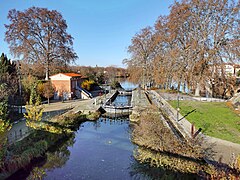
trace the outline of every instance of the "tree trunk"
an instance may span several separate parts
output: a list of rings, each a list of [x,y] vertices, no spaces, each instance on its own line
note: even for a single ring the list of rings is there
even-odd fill
[[[48,96],[48,105],[50,105],[50,98]]]
[[[197,85],[195,91],[195,96],[200,96],[200,83],[197,83]]]
[[[180,91],[181,83],[181,81],[179,81],[178,80],[177,91]]]
[[[184,82],[183,85],[183,93],[186,93],[186,82]]]
[[[46,64],[46,75],[45,80],[48,81],[49,79],[49,61],[47,61]]]

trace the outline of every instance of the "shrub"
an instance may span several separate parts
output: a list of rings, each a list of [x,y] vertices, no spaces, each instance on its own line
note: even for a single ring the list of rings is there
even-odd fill
[[[92,90],[93,86],[94,84],[95,86],[95,82],[92,80],[86,80],[82,82],[81,87],[89,91]]]

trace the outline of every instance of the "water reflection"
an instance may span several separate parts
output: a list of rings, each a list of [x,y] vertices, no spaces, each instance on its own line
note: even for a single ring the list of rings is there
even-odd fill
[[[132,179],[139,179],[156,180],[163,179],[172,180],[179,179],[188,180],[196,179],[198,178],[193,175],[185,174],[181,174],[181,173],[168,170],[164,169],[166,168],[162,168],[152,167],[148,165],[150,164],[141,164],[135,160],[133,158],[133,162],[131,166],[131,170],[130,174]]]
[[[130,106],[131,104],[131,96],[128,96],[118,95],[114,101],[113,100],[112,105],[117,106],[115,107],[126,106]]]
[[[82,124],[80,128],[75,134],[74,144],[67,148],[68,152],[63,154],[68,155],[64,165],[63,162],[59,167],[55,164],[49,167],[46,164],[56,163],[57,161],[48,162],[43,166],[46,172],[46,176],[44,179],[108,179],[149,179],[172,178],[186,178],[194,176],[168,171],[163,168],[153,168],[146,164],[141,164],[134,159],[133,154],[137,147],[131,143],[130,136],[129,121],[125,119],[119,120],[113,120],[104,118],[100,118],[97,122],[87,122]],[[61,159],[58,152],[56,158],[57,159]],[[52,157],[56,157],[53,154]]]
[[[134,147],[131,143],[129,139],[128,126],[128,121],[125,121],[100,119],[100,120],[94,123],[88,122],[84,123],[81,127],[76,133],[75,142],[73,146],[68,148],[70,152],[69,159],[63,167],[52,170],[46,169],[46,175],[45,179],[130,179],[129,168],[131,165],[131,160],[132,152]]]
[[[122,119],[116,120],[105,118],[101,118],[95,122],[86,122],[80,125],[79,130],[74,133],[69,137],[60,141],[47,152],[44,157],[39,160],[30,167],[17,173],[9,179],[25,179],[28,175],[28,179],[44,178],[45,179],[67,179],[71,180],[78,179],[163,179],[173,179],[177,178],[190,179],[194,176],[187,174],[183,174],[176,172],[170,171],[165,168],[153,168],[146,164],[140,163],[134,159],[133,155],[139,148],[131,143],[130,134],[131,131],[128,119]]]

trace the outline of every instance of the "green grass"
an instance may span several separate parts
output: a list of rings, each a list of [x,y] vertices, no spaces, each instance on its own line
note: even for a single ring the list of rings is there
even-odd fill
[[[180,101],[180,112],[183,116],[194,109],[196,109],[196,111],[190,114],[185,118],[192,123],[194,123],[196,128],[200,128],[200,126],[203,130],[204,134],[214,137],[226,140],[240,144],[240,116],[237,114],[223,102],[209,102],[189,101]],[[169,101],[170,104],[176,109],[177,105],[177,101]]]

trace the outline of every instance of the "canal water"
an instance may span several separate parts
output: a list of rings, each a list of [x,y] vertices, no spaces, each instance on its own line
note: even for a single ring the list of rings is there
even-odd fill
[[[11,177],[19,177],[16,179],[26,179],[27,175],[29,179],[35,177],[40,177],[47,180],[78,180],[82,179],[91,180],[108,180],[148,179],[173,178],[173,172],[158,168],[152,168],[146,164],[142,164],[136,161],[133,156],[137,147],[131,142],[131,126],[128,118],[115,120],[101,117],[95,122],[86,122],[81,124],[79,128],[70,139],[57,145],[55,149],[51,149],[46,155],[46,157],[38,162],[26,172],[20,172]],[[118,96],[115,101],[116,103],[123,104],[128,104],[131,99],[129,96]],[[18,174],[23,175],[22,178]]]
[[[72,147],[68,147],[69,153],[69,159],[65,164],[58,168],[47,170],[46,168],[46,175],[45,179],[67,179],[71,180],[76,179],[132,179],[131,173],[132,171],[131,166],[133,162],[133,155],[134,145],[130,142],[129,125],[129,121],[125,120],[113,120],[101,118],[96,122],[86,122],[82,124],[80,128],[75,134],[75,142]]]
[[[130,106],[131,104],[131,96],[119,95],[116,97],[116,99],[110,104],[118,107],[121,106]]]
[[[122,119],[114,120],[106,118],[99,118],[99,120],[95,122],[86,122],[81,125],[78,131],[76,131],[74,137],[65,142],[54,151],[47,152],[47,157],[43,162],[39,162],[38,165],[29,172],[24,172],[28,175],[29,180],[36,176],[48,180],[113,180],[148,179],[174,178],[173,172],[158,168],[153,168],[146,164],[141,164],[134,159],[133,154],[137,147],[131,141],[131,127],[128,119]],[[20,177],[18,174],[14,177]],[[27,176],[23,176],[25,180]],[[33,170],[37,168],[37,171]]]

